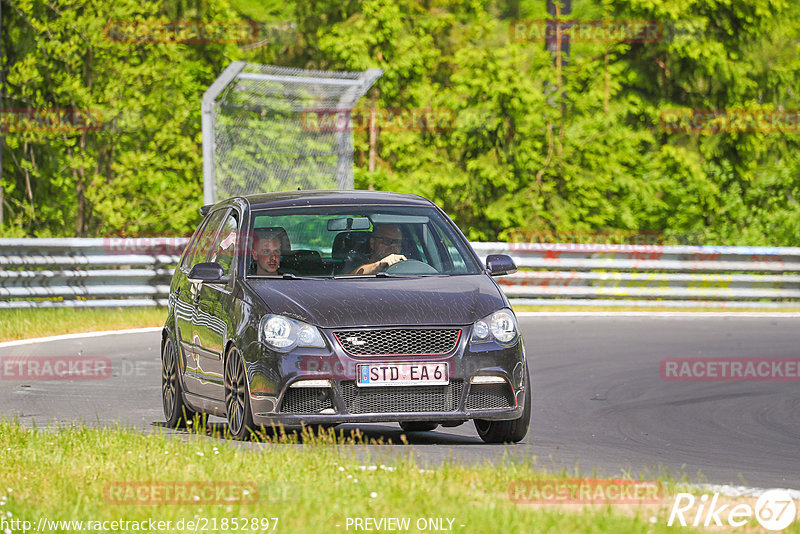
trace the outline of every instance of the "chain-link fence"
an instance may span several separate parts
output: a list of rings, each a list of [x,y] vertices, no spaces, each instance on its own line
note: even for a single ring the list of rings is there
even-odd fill
[[[203,142],[204,198],[206,205],[231,196],[294,189],[351,189],[353,185],[353,146],[352,129],[346,124],[353,106],[383,73],[379,68],[362,72],[313,71],[239,62],[234,62],[228,67],[205,93],[203,100]],[[318,117],[343,117],[346,125],[334,124],[320,125]]]

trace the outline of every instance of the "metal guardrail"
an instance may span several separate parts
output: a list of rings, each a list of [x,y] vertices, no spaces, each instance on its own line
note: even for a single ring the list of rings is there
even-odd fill
[[[55,307],[102,307],[167,305],[171,277],[188,238],[151,238],[25,239],[0,239],[0,308]]]
[[[494,253],[510,254],[520,268],[516,274],[497,279],[514,305],[598,305],[603,306],[767,308],[800,307],[800,247],[782,247],[669,246],[518,243],[472,243],[481,258]],[[116,238],[54,239],[0,239],[0,308],[133,306],[166,305],[172,273],[188,238]]]
[[[744,308],[776,308],[800,306],[800,247],[681,246],[523,243],[472,243],[480,256],[496,253],[510,254],[521,270],[515,275],[497,279],[514,305],[559,305]]]

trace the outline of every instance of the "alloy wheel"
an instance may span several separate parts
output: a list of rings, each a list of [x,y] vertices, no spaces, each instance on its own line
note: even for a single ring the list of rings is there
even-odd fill
[[[172,341],[168,338],[165,342],[162,358],[162,398],[164,413],[167,420],[172,419],[174,414],[176,401],[178,384],[177,367]]]
[[[247,379],[241,357],[237,349],[231,349],[226,362],[225,381],[225,402],[229,427],[230,430],[233,435],[240,435],[244,424],[246,395],[247,390],[246,385],[246,379]]]

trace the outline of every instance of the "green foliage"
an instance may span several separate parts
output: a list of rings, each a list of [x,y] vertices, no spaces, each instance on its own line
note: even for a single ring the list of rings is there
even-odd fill
[[[384,69],[385,73],[361,104],[362,110],[404,110],[415,119],[398,126],[379,122],[372,157],[369,131],[355,131],[356,187],[420,193],[443,207],[472,239],[524,239],[544,230],[591,232],[613,229],[659,231],[682,243],[685,236],[700,236],[703,243],[770,245],[794,245],[800,228],[800,162],[797,133],[667,131],[661,124],[661,114],[669,110],[800,109],[800,5],[786,0],[688,1],[648,0],[573,1],[573,19],[656,19],[664,29],[656,43],[573,42],[571,54],[559,73],[543,42],[515,42],[508,31],[516,19],[547,19],[544,0],[396,0],[312,0],[294,3],[229,0],[231,4],[181,0],[124,0],[107,5],[94,0],[3,0],[3,43],[6,85],[4,108],[73,108],[99,111],[103,121],[102,129],[74,133],[8,132],[5,137],[3,183],[9,205],[2,235],[186,234],[194,226],[201,201],[200,100],[203,91],[229,61],[239,59],[296,67],[341,70]],[[259,42],[237,45],[128,44],[111,41],[103,31],[109,20],[155,19],[252,20],[264,31]],[[254,131],[267,142],[277,131],[264,125]],[[444,119],[436,123],[419,119],[427,113]]]
[[[227,61],[230,45],[218,45],[201,48],[195,45],[121,42],[106,27],[116,21],[156,19],[170,20],[158,2],[129,0],[110,3],[93,0],[64,0],[55,2],[19,1],[3,7],[3,45],[9,60],[6,75],[7,109],[78,110],[97,116],[99,124],[85,129],[16,128],[5,136],[4,183],[12,200],[12,221],[33,235],[160,234],[190,232],[196,223],[202,192],[199,128],[200,114],[198,97]],[[223,4],[216,3],[203,14],[207,21],[234,18]],[[184,7],[182,16],[189,18],[198,14]]]

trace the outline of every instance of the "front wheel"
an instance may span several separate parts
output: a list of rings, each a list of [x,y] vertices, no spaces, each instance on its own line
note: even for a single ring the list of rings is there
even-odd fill
[[[531,388],[527,365],[525,366],[525,396],[524,400],[525,404],[521,418],[513,420],[499,421],[494,421],[475,419],[474,424],[477,431],[482,440],[487,443],[516,443],[522,440],[526,436],[529,427],[531,408]]]
[[[229,350],[225,365],[224,378],[226,415],[230,433],[235,439],[242,440],[247,438],[252,432],[254,426],[248,393],[247,378],[243,359],[237,348],[233,347]]]
[[[192,420],[197,414],[186,406],[183,399],[183,393],[179,375],[178,355],[175,345],[168,335],[164,343],[162,354],[162,403],[167,425],[172,428],[180,428],[185,427],[187,422]]]

